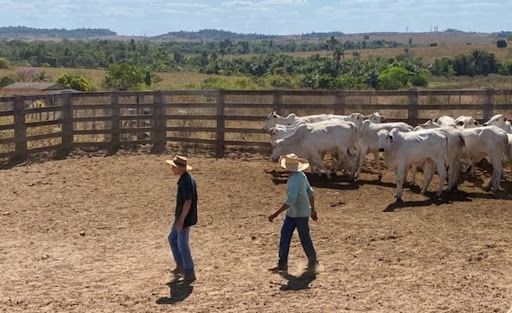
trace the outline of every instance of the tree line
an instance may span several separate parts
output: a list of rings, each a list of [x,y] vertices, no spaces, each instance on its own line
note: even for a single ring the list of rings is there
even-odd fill
[[[393,58],[373,57],[363,60],[357,51],[348,56],[344,48],[345,42],[340,42],[333,37],[328,40],[318,43],[327,55],[314,54],[308,57],[298,57],[277,53],[286,48],[280,43],[275,45],[271,42],[248,42],[249,45],[259,45],[270,49],[262,53],[240,57],[226,56],[233,53],[245,42],[233,42],[226,40],[219,42],[197,43],[180,43],[174,42],[156,43],[145,41],[138,42],[134,41],[125,42],[108,40],[47,42],[0,41],[0,67],[7,67],[11,64],[33,66],[103,68],[107,69],[107,78],[104,83],[104,88],[126,90],[152,87],[159,80],[154,71],[193,71],[208,74],[245,77],[237,82],[235,87],[220,78],[207,79],[201,88],[249,88],[272,87],[300,88],[385,89],[396,89],[414,86],[424,87],[428,85],[431,75],[441,76],[486,75],[493,74],[512,75],[512,62],[499,62],[494,54],[480,50],[474,50],[471,54],[439,59],[429,66],[416,57],[406,47],[403,54]],[[81,78],[64,77],[63,82],[75,81],[74,86],[87,86]],[[2,84],[18,79],[15,77],[3,77]]]

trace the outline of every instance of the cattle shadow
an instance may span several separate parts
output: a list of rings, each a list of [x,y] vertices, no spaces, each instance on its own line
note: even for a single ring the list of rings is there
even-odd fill
[[[316,278],[316,273],[308,271],[304,271],[300,276],[295,276],[290,274],[286,272],[280,272],[279,275],[283,278],[287,280],[287,284],[281,285],[280,290],[283,291],[298,291],[312,288],[309,286]]]
[[[305,173],[311,186],[317,188],[334,189],[341,190],[339,189],[349,190],[358,189],[359,185],[354,183],[350,178],[343,176],[332,175],[331,179],[328,179],[325,175],[321,175],[309,173]],[[289,175],[287,171],[280,171],[273,170],[269,171],[265,171],[272,176],[272,181],[275,185],[286,184],[288,179]]]
[[[177,279],[167,283],[170,290],[170,297],[162,297],[157,300],[156,303],[162,305],[172,305],[183,301],[191,295],[194,287],[190,282],[181,281]]]

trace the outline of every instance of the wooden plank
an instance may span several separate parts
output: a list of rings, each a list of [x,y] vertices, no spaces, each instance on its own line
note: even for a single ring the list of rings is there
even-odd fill
[[[120,122],[121,121],[134,120],[153,120],[153,116],[152,114],[150,115],[124,115],[119,117]]]
[[[265,134],[268,132],[263,129],[245,128],[225,128],[225,132],[228,133],[241,133],[258,134]]]
[[[182,114],[184,115],[165,115],[165,118],[168,119],[187,120],[216,120],[217,117],[214,115],[188,115]]]
[[[5,125],[0,125],[0,131],[7,130],[13,130],[15,126],[14,124],[7,124]]]
[[[153,103],[142,103],[144,104],[136,103],[123,103],[118,105],[121,108],[125,108],[138,109],[136,108],[143,109],[153,109],[154,105]]]
[[[151,127],[133,127],[131,128],[122,128],[120,129],[120,133],[129,133],[146,132],[152,132],[153,128]]]
[[[274,104],[272,103],[225,103],[225,107],[228,108],[265,108],[271,110],[274,108]]]
[[[270,149],[271,145],[270,142],[265,142],[247,141],[226,141],[226,145],[241,146],[250,146],[265,147],[269,147]]]
[[[110,148],[112,143],[103,141],[101,142],[74,142],[73,147],[79,148],[90,147],[106,148]]]
[[[16,138],[15,140],[15,137],[12,137],[8,138],[0,138],[0,144],[7,144],[15,142]]]
[[[11,116],[15,115],[14,114],[14,110],[10,110],[8,111],[0,111],[0,117]]]
[[[58,150],[61,146],[60,144],[56,145],[53,145],[41,147],[35,148],[28,150],[28,153],[31,154],[43,152],[46,152]]]
[[[181,137],[166,137],[167,142],[168,141],[177,142],[197,143],[205,144],[209,144],[216,145],[217,141],[216,139],[207,139],[195,138],[185,137],[187,138]]]
[[[216,132],[218,128],[214,127],[166,127],[165,130],[168,131],[176,131],[181,132],[179,131],[188,132]]]
[[[77,105],[73,105],[73,110],[96,110],[107,109],[111,109],[111,105],[110,103],[108,104],[98,104],[82,105],[84,104]]]
[[[34,141],[48,139],[59,137],[63,136],[62,135],[62,132],[53,132],[55,133],[44,134],[29,136],[27,137],[27,141]]]
[[[512,110],[512,104],[494,104],[494,110]]]
[[[38,108],[25,109],[25,114],[43,113],[48,112],[53,112],[62,111],[63,107],[64,106],[50,106],[46,107]]]
[[[29,127],[38,127],[54,125],[60,125],[63,121],[62,119],[58,119],[56,120],[52,120],[36,122],[30,122],[26,123],[26,126]]]
[[[8,158],[13,157],[17,154],[16,153],[15,151],[8,151],[10,152],[6,152],[0,153],[0,158]]]
[[[143,139],[139,140],[121,140],[120,143],[121,146],[126,145],[131,145],[148,144],[153,144],[153,140],[149,139]]]
[[[224,89],[224,91],[225,97],[232,96],[273,96],[275,90],[271,89],[272,90],[228,90]]]
[[[225,120],[236,121],[264,121],[266,120],[266,116],[254,116],[236,115],[226,115],[225,118]]]
[[[440,105],[419,105],[417,106],[417,110],[437,110],[441,111],[446,110],[482,110],[483,106],[482,104],[444,104]]]
[[[167,91],[163,92],[163,96],[198,96],[213,97],[217,96],[218,92],[219,91],[213,90],[175,90],[171,91]]]
[[[107,134],[105,135],[111,134],[111,130],[109,129],[96,129],[94,130],[73,130],[73,134],[76,135],[90,135],[103,134]]]
[[[73,122],[92,122],[107,121],[111,121],[113,117],[111,116],[103,116],[99,117],[74,117]]]
[[[194,103],[176,102],[169,102],[165,104],[165,107],[170,108],[214,108],[216,107],[216,103]]]

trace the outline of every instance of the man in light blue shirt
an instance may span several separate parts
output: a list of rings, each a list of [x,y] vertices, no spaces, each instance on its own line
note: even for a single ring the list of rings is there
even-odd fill
[[[313,190],[308,181],[306,176],[303,172],[304,169],[308,168],[309,164],[307,160],[299,158],[294,154],[289,154],[285,156],[281,156],[280,161],[281,166],[289,171],[289,176],[287,184],[287,197],[286,202],[273,214],[267,219],[271,222],[284,211],[288,210],[281,231],[279,250],[279,261],[276,269],[279,271],[287,271],[289,249],[293,233],[296,227],[298,232],[301,243],[308,259],[308,270],[315,270],[318,262],[309,231],[309,216],[315,221],[319,220],[314,206],[314,199]]]

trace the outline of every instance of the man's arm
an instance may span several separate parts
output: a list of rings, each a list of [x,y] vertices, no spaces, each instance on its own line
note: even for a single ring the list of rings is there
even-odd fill
[[[289,208],[289,205],[287,203],[283,203],[279,209],[274,213],[269,216],[268,218],[269,222],[273,222],[274,219],[281,214],[281,213]]]
[[[314,195],[315,194],[311,193],[309,198],[310,202],[311,210],[311,217],[315,223],[318,219],[317,213],[315,209],[315,202]]]
[[[179,231],[183,230],[183,227],[185,219],[187,215],[190,210],[192,202],[192,200],[185,200],[181,214],[179,218],[176,223],[177,230]]]

